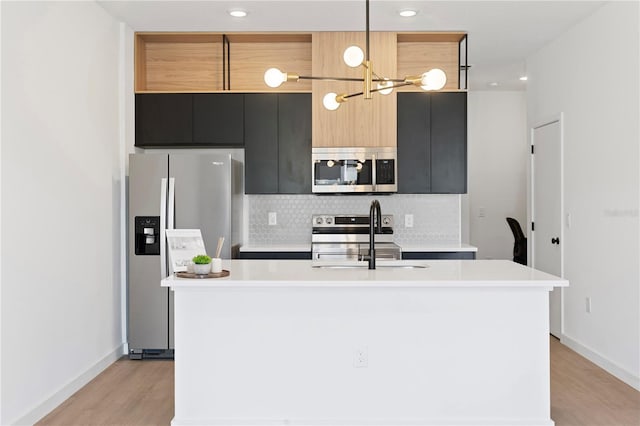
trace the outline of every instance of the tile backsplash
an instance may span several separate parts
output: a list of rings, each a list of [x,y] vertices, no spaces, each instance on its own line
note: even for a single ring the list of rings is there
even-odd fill
[[[399,244],[415,244],[433,242],[460,243],[460,196],[456,194],[412,195],[392,195],[366,196],[361,195],[355,196],[343,195],[339,196],[299,195],[246,195],[245,206],[248,210],[247,239],[247,245],[300,244],[311,243],[312,214],[368,214],[371,200],[379,199],[383,214],[394,214],[394,241]],[[405,228],[405,214],[413,214],[413,227]],[[276,212],[276,225],[269,225],[269,212]]]

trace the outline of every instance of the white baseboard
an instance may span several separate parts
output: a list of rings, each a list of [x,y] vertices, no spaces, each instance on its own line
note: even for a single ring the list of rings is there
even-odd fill
[[[640,391],[640,377],[636,376],[622,367],[611,361],[602,355],[578,341],[562,333],[561,342],[562,343],[584,357],[635,389]]]
[[[32,425],[41,419],[94,378],[124,354],[124,343],[123,343],[92,366],[60,389],[47,399],[38,405],[18,420],[9,423],[13,425]]]
[[[182,420],[174,417],[171,422],[171,426],[279,426],[285,424],[294,424],[298,426],[554,426],[556,422],[552,420],[538,419],[463,419],[416,419],[412,420],[376,419],[350,419],[346,420],[334,419],[269,419],[228,419]]]

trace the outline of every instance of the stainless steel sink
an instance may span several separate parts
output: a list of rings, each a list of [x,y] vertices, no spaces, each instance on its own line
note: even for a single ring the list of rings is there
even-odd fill
[[[376,268],[380,267],[381,268],[395,268],[416,269],[424,269],[428,268],[428,265],[408,264],[404,265],[400,264],[389,265],[383,264],[378,264],[377,263]]]
[[[343,262],[319,263],[311,265],[313,268],[330,269],[364,269],[368,268],[368,262],[364,261],[345,261]],[[425,269],[430,266],[423,264],[406,263],[402,261],[376,261],[376,269],[396,268],[405,269]]]

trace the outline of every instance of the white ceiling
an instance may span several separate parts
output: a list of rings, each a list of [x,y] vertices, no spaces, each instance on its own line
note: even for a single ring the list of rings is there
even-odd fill
[[[370,31],[464,31],[468,33],[468,51],[470,68],[469,87],[476,90],[524,90],[526,83],[519,81],[519,77],[525,73],[525,59],[603,5],[607,1],[479,1],[420,1],[398,0],[392,1],[370,0]],[[252,1],[214,0],[201,1],[181,0],[166,1],[152,0],[125,1],[102,0],[97,2],[111,14],[128,24],[135,31],[206,31],[221,32],[256,31],[365,31],[365,0],[344,0]],[[418,9],[418,14],[411,18],[401,18],[397,12],[406,8]],[[249,13],[245,18],[234,18],[228,15],[230,9],[243,9]],[[488,86],[490,82],[500,83],[497,87]]]

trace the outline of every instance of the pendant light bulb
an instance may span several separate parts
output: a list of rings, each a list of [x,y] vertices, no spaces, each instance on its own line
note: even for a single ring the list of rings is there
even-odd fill
[[[393,87],[393,82],[392,82],[388,80],[390,79],[386,78],[382,82],[378,82],[377,87],[379,89],[378,92],[379,93],[383,95],[387,95],[391,93],[393,90],[392,85]]]
[[[279,87],[281,84],[287,80],[287,75],[276,68],[270,68],[265,72],[264,76],[264,80],[266,84],[270,87],[275,88]]]
[[[427,72],[422,75],[421,88],[426,91],[433,90],[440,90],[445,86],[446,82],[446,74],[440,69],[435,68]]]
[[[343,58],[345,63],[350,67],[355,68],[360,66],[363,62],[364,58],[364,54],[361,48],[355,45],[347,48],[344,52]]]
[[[337,100],[337,94],[332,92],[330,92],[325,95],[323,99],[323,103],[324,107],[328,110],[333,111],[339,108],[340,104]]]

